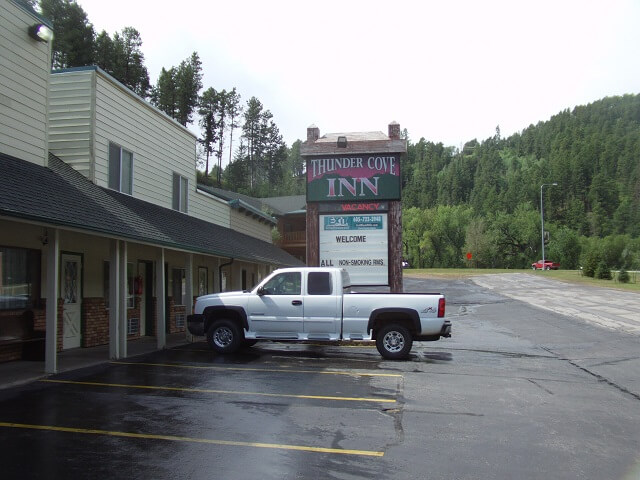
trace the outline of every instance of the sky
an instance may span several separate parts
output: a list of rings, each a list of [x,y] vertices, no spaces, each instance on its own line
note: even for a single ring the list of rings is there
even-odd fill
[[[254,95],[271,114],[288,146],[298,139],[306,140],[306,128],[313,124],[323,133],[382,131],[386,134],[388,124],[395,121],[408,131],[412,143],[422,139],[460,148],[466,141],[492,138],[498,126],[504,138],[565,110],[610,96],[640,93],[640,0],[538,0],[534,1],[454,0],[330,0],[314,1],[286,0],[237,0],[229,1],[183,0],[175,3],[144,0],[78,0],[98,34],[104,29],[111,35],[129,25],[141,33],[143,52],[151,83],[155,84],[161,69],[176,66],[196,51],[202,61],[203,85],[218,90],[236,88],[244,103]]]

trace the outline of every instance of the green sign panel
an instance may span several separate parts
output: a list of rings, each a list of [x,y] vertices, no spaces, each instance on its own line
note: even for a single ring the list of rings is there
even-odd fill
[[[307,200],[324,202],[331,201],[343,202],[348,201],[399,200],[401,195],[399,155],[363,155],[361,156],[331,156],[320,158],[311,158],[307,160]]]

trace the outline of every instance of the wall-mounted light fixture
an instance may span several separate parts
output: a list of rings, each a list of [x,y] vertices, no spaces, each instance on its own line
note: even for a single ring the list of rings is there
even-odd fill
[[[45,42],[50,42],[53,38],[53,30],[45,24],[39,23],[41,24],[35,24],[30,27],[29,28],[28,32],[31,37],[38,41]]]
[[[342,148],[346,148],[347,146],[347,137],[345,136],[338,136],[337,141],[337,147]]]

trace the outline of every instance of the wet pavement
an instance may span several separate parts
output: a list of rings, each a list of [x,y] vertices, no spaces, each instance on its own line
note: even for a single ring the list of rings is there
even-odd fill
[[[640,396],[633,379],[639,377],[637,336],[536,307],[469,280],[404,280],[408,291],[444,291],[454,330],[452,339],[415,343],[408,361],[382,360],[372,344],[342,345],[291,344],[263,342],[232,356],[217,356],[200,342],[50,376],[22,386],[0,390],[0,457],[3,478],[47,478],[332,479],[381,478],[416,479],[611,479],[636,480],[640,477]]]

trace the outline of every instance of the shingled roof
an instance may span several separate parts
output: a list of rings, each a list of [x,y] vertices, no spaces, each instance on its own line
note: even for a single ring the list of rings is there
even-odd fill
[[[0,216],[40,222],[55,226],[72,228],[121,239],[188,251],[280,266],[296,266],[302,264],[299,260],[272,244],[218,225],[117,192],[97,186],[55,156],[49,155],[49,167],[44,167],[8,156],[0,154]]]
[[[239,200],[246,204],[250,205],[258,211],[270,211],[276,216],[282,216],[294,212],[298,213],[306,209],[306,195],[300,195],[273,197],[258,198],[202,184],[198,184],[198,188],[210,194],[229,202]]]

